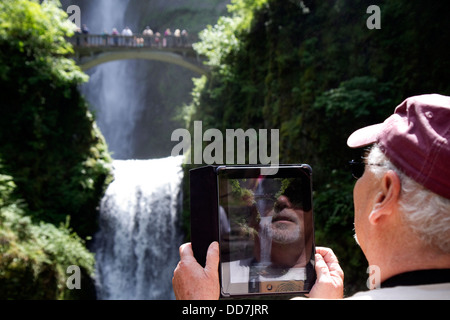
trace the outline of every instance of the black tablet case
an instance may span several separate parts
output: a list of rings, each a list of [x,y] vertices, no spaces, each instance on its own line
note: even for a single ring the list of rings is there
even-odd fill
[[[190,170],[190,202],[191,224],[191,239],[194,256],[200,265],[205,266],[207,250],[210,244],[214,241],[219,241],[218,202],[218,179],[215,166],[208,166]]]

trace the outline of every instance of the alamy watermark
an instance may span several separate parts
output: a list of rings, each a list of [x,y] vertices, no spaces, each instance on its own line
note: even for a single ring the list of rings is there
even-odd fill
[[[369,30],[377,29],[381,29],[381,10],[379,6],[375,5],[371,5],[367,8],[366,12],[367,14],[371,14],[366,21],[366,25]]]
[[[375,5],[370,5],[366,11],[367,14],[371,14],[366,21],[366,25],[369,30],[377,29],[381,29],[381,10],[379,6]],[[79,6],[75,5],[71,5],[67,7],[66,11],[69,16],[68,20],[72,22],[79,28],[81,28],[81,10]],[[310,14],[310,9],[305,5],[303,1],[299,1],[299,6],[302,8],[303,14]],[[293,2],[295,1],[290,0]]]
[[[366,283],[367,286],[369,290],[375,289],[379,289],[381,286],[381,270],[379,266],[375,265],[371,265],[367,268],[367,272],[369,275],[368,279]]]
[[[172,148],[171,156],[185,155],[187,164],[240,164],[246,164],[246,156],[248,156],[248,164],[254,164],[271,165],[269,167],[262,169],[262,174],[268,175],[274,174],[278,171],[277,167],[279,163],[279,129],[270,129],[270,154],[269,151],[269,131],[266,129],[259,129],[258,133],[255,129],[249,129],[245,131],[242,129],[226,129],[225,136],[225,150],[224,147],[224,134],[219,130],[214,128],[203,131],[203,126],[202,121],[195,121],[193,139],[190,132],[186,129],[178,129],[174,130],[170,140],[180,142]],[[211,142],[206,146],[203,150],[203,142]],[[245,149],[248,144],[248,150]]]
[[[71,5],[67,7],[66,11],[69,16],[68,20],[73,23],[78,27],[76,28],[81,28],[81,10],[79,6],[75,5]]]
[[[67,288],[71,290],[76,289],[81,289],[81,271],[79,266],[75,265],[71,265],[67,268],[66,273],[71,275],[67,278],[66,283]]]

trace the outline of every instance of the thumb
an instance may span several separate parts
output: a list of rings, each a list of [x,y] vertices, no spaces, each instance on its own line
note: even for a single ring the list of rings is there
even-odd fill
[[[217,273],[219,264],[219,245],[217,241],[211,243],[208,249],[207,254],[205,267],[205,271],[209,272]]]
[[[316,252],[315,257],[315,269],[317,276],[318,281],[321,277],[328,277],[330,276],[330,272],[328,267],[326,263],[321,254],[317,254]]]

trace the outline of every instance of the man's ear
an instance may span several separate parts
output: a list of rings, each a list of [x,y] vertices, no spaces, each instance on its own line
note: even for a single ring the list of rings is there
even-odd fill
[[[399,178],[396,172],[392,170],[388,170],[384,175],[378,185],[377,184],[378,191],[374,199],[373,209],[369,215],[369,222],[373,224],[377,224],[381,219],[389,215],[394,212],[394,209],[398,204],[401,188],[401,183]]]

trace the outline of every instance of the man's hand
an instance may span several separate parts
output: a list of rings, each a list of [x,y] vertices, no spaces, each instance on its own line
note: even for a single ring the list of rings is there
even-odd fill
[[[315,264],[315,268],[317,276],[316,282],[309,294],[309,298],[326,299],[339,299],[343,298],[343,286],[344,274],[340,266],[337,258],[330,248],[316,247]]]
[[[205,268],[202,267],[196,260],[193,255],[191,243],[187,243],[182,245],[179,250],[180,254],[180,261],[174,271],[174,275],[172,281],[175,296],[177,300],[214,300],[219,299],[220,293],[219,275],[218,271],[219,259],[219,246],[217,242],[213,242],[209,247],[207,254]]]

